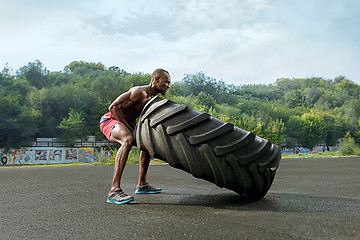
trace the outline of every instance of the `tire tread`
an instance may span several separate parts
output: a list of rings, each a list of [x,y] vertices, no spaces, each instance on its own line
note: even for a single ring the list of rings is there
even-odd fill
[[[236,127],[232,124],[221,121],[212,117],[208,114],[195,111],[184,105],[177,104],[169,100],[156,97],[145,106],[135,130],[136,142],[138,147],[150,154],[168,162],[170,166],[178,168],[191,173],[194,177],[201,178],[214,183],[218,186],[230,189],[240,194],[245,194],[256,199],[262,198],[267,192],[271,186],[281,159],[281,149],[267,140],[259,137],[252,133]]]

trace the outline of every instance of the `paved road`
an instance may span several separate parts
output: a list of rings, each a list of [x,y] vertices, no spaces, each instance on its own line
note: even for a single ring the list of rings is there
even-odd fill
[[[134,203],[120,206],[105,203],[112,176],[112,166],[75,166],[36,168],[16,168],[0,167],[0,239],[149,239],[323,239],[360,239],[360,158],[339,158],[337,159],[313,159],[283,160],[281,164],[272,187],[263,200],[257,202],[253,202],[226,189],[221,189],[210,183],[193,177],[185,172],[163,165],[150,166],[149,182],[164,189],[164,193],[155,195],[136,195]],[[136,185],[138,166],[126,166],[123,189],[128,192],[133,192]]]

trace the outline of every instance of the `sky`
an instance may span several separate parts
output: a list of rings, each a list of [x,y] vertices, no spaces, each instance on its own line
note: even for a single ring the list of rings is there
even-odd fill
[[[107,67],[117,66],[128,72],[152,73],[156,68],[163,68],[169,71],[173,81],[180,81],[184,75],[202,72],[207,76],[235,85],[250,84],[274,84],[278,78],[296,78],[319,77],[329,80],[341,75],[360,84],[360,0],[354,0],[198,0],[37,0],[0,0],[0,70],[7,66],[15,71],[33,61],[40,60],[49,71],[62,71],[64,67],[73,61],[100,62]]]

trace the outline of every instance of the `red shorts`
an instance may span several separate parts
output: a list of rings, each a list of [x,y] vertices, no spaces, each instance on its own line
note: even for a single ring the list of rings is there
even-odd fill
[[[101,117],[100,122],[100,128],[101,132],[105,135],[108,140],[110,141],[110,135],[112,130],[115,126],[115,124],[117,124],[121,123],[121,122],[115,119],[111,113],[112,112],[108,112]]]

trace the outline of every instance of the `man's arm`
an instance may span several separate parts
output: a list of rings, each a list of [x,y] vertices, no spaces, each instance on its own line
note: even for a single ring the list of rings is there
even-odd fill
[[[130,132],[134,132],[133,131],[134,126],[131,126],[132,123],[128,123],[125,117],[126,113],[125,109],[130,109],[136,105],[139,102],[143,101],[143,100],[146,96],[145,92],[141,89],[137,87],[138,88],[133,88],[131,89],[127,92],[122,94],[117,98],[114,101],[109,107],[109,110],[115,118],[116,119],[124,124],[130,131]]]

